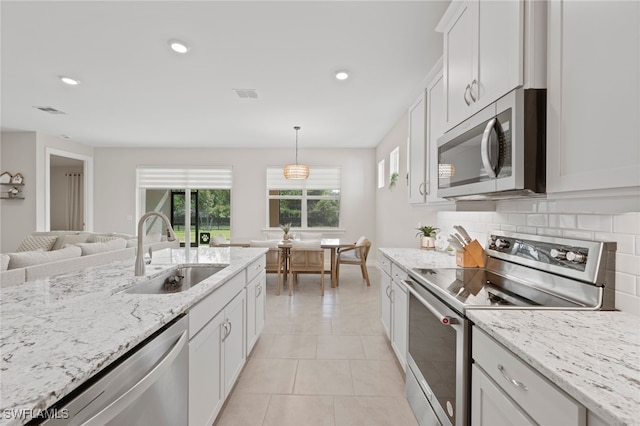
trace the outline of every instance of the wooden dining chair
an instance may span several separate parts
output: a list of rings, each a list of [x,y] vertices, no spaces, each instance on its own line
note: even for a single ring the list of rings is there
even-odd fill
[[[320,246],[320,240],[316,241],[293,241],[290,251],[289,264],[289,294],[292,295],[293,291],[293,285],[297,283],[297,275],[300,273],[319,273],[321,281],[321,296],[324,296],[324,273],[325,269],[324,258],[324,250]]]
[[[279,240],[252,240],[249,246],[256,247],[267,247],[265,271],[268,273],[277,273],[277,287],[276,294],[279,295],[281,291],[283,280],[287,278],[284,277],[285,259],[281,251],[278,247]]]
[[[336,269],[336,286],[339,286],[340,264],[359,265],[361,268],[363,280],[364,278],[368,286],[370,286],[370,282],[368,272],[366,266],[366,262],[371,245],[371,242],[366,237],[361,236],[353,246],[349,247],[337,248]]]

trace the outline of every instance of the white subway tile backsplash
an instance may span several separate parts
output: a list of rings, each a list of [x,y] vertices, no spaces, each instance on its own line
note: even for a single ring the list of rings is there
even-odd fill
[[[509,214],[509,224],[518,226],[522,225],[526,225],[526,215],[524,214]]]
[[[617,243],[617,247],[616,249],[617,253],[635,254],[635,239],[633,235],[624,234],[606,233],[596,232],[594,235],[594,240],[599,241],[608,242],[613,241]]]
[[[633,275],[627,274],[620,272],[615,272],[615,283],[616,291],[631,295],[637,295],[636,286],[636,277]]]
[[[640,297],[629,295],[624,293],[616,292],[616,298],[615,305],[616,309],[622,311],[636,315],[640,315]]]
[[[613,219],[611,215],[577,215],[577,229],[600,231],[605,232],[611,232],[613,229]]]
[[[538,211],[537,208],[538,200],[528,199],[524,199],[526,200],[519,200],[517,203],[517,208],[519,212],[531,213],[535,213]]]
[[[640,257],[632,255],[621,253],[616,253],[616,271],[634,275],[636,276],[640,276]]]
[[[522,233],[531,234],[535,235],[537,233],[537,229],[536,227],[522,226],[517,226],[517,232]]]
[[[548,225],[548,215],[544,214],[528,214],[526,217],[526,222],[528,226],[543,227],[549,226]]]
[[[577,219],[575,215],[553,214],[548,215],[548,226],[554,228],[576,228]]]
[[[592,240],[594,239],[593,234],[593,232],[575,230],[565,229],[563,231],[563,235],[565,238],[569,238],[587,240]]]
[[[497,212],[493,214],[493,222],[497,224],[506,224],[508,223],[509,215],[508,213],[503,213]]]
[[[501,225],[500,229],[504,231],[515,232],[516,232],[516,226],[512,225],[503,224],[505,225]]]
[[[613,218],[613,232],[619,233],[640,234],[640,213],[627,213],[625,214],[615,215]]]
[[[538,231],[538,235],[543,235],[557,237],[562,237],[562,230],[560,229],[546,228],[538,228],[537,231]]]

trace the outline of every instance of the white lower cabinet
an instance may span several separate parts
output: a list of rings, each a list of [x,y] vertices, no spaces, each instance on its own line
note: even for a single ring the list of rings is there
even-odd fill
[[[404,371],[406,371],[406,361],[408,334],[408,298],[407,289],[405,285],[394,280],[392,283],[391,297],[392,311],[392,322],[391,345]]]
[[[265,303],[266,277],[264,269],[265,258],[262,256],[238,274],[234,276],[202,300],[189,311],[189,380],[188,413],[189,425],[212,425],[226,400],[229,395],[245,364],[247,355],[257,340],[264,327],[265,321]]]
[[[382,269],[380,286],[381,314],[381,321],[387,337],[390,341],[393,349],[403,369],[406,370],[406,360],[408,336],[408,298],[407,289],[401,281],[402,269],[388,258],[383,255],[381,262]]]
[[[265,305],[266,273],[263,269],[261,273],[247,284],[247,313],[246,336],[246,341],[247,355],[251,352],[260,334],[264,328],[265,322]]]
[[[587,409],[565,393],[500,344],[476,327],[473,327],[472,336],[473,358],[471,394],[471,425],[476,426],[486,426],[524,424],[534,424],[576,426],[585,426],[587,422]]]

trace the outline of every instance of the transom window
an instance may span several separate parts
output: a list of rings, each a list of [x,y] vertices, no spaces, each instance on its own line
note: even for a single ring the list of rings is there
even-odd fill
[[[340,224],[340,167],[310,167],[310,177],[305,180],[286,180],[282,175],[282,167],[267,168],[267,196],[268,208],[267,227],[276,228],[283,224],[290,223],[295,228],[338,228]]]

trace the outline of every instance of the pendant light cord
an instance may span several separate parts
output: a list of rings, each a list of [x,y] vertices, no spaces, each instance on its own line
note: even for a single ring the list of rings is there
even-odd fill
[[[296,138],[295,157],[295,164],[298,165],[298,130],[301,128],[298,126],[294,126],[294,129],[296,133]]]

